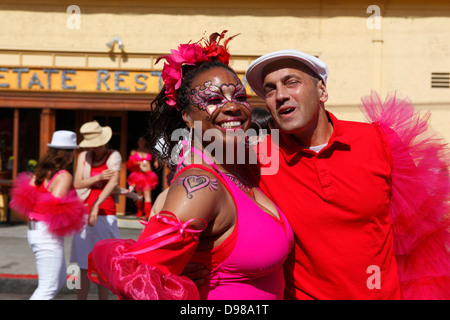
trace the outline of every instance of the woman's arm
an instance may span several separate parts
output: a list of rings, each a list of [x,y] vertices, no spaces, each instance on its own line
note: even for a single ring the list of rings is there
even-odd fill
[[[77,166],[76,170],[73,184],[74,188],[78,189],[89,188],[98,181],[107,180],[111,179],[114,175],[115,171],[109,169],[102,171],[102,173],[98,175],[89,177],[87,178],[83,178],[83,171],[84,165],[86,158],[87,152],[85,151],[79,154],[77,162]]]
[[[89,217],[89,225],[92,226],[96,224],[99,207],[114,190],[119,184],[119,171],[107,170],[109,171],[113,171],[114,173],[113,175],[103,189],[99,196],[94,203],[91,209],[91,211]],[[102,173],[103,174],[104,170]]]
[[[155,209],[159,212],[150,219],[133,249],[134,254],[139,261],[151,265],[155,265],[172,273],[180,274],[197,248],[201,250],[211,249],[222,242],[229,234],[235,224],[236,216],[234,209],[234,202],[226,189],[216,178],[213,174],[200,169],[187,169],[179,175],[167,191],[163,192],[159,200],[164,201],[162,208],[159,203]],[[151,249],[175,237],[173,233],[154,238],[158,234],[169,227],[187,225],[190,232],[184,233],[173,242],[169,250],[163,247],[159,250]],[[166,219],[171,220],[175,223],[167,224],[161,223]],[[174,259],[177,261],[175,266]]]
[[[152,167],[156,169],[156,170],[159,169],[159,163],[157,159],[152,154],[152,158],[151,163]]]
[[[201,169],[193,168],[183,172],[174,180],[167,193],[166,199],[160,211],[169,211],[176,215],[181,221],[185,222],[191,219],[197,219],[198,226],[204,226],[199,219],[205,220],[208,225],[207,229],[203,233],[204,236],[210,236],[219,238],[227,232],[234,225],[236,216],[234,202],[231,196],[223,185],[213,174]]]
[[[140,166],[139,161],[138,162],[135,158],[136,151],[134,150],[133,149],[130,153],[130,155],[126,163],[127,167],[127,169],[133,172],[135,171],[139,171],[140,170]]]
[[[224,186],[219,183],[213,174],[197,169],[188,169],[180,174],[169,189],[165,190],[160,196],[157,207],[158,214],[150,219],[137,242],[131,240],[111,239],[100,241],[95,245],[90,255],[89,264],[89,273],[93,282],[102,284],[123,299],[141,299],[148,297],[155,300],[155,292],[166,292],[170,295],[173,290],[162,290],[153,288],[164,288],[165,284],[160,281],[173,278],[177,286],[177,299],[195,299],[199,297],[198,292],[194,284],[183,277],[177,277],[183,270],[196,250],[202,246],[206,248],[213,248],[217,243],[218,238],[234,226],[236,216],[233,199]],[[126,268],[126,272],[130,277],[118,277],[121,268]],[[138,288],[129,284],[139,277],[139,284],[145,283]],[[158,275],[162,272],[165,273],[164,278]],[[116,263],[122,260],[127,263]],[[219,220],[223,223],[216,224]],[[162,282],[171,283],[167,280]],[[111,263],[113,258],[115,263]]]
[[[164,204],[166,200],[168,191],[169,191],[169,188],[167,188],[158,195],[155,201],[152,206],[152,208],[150,214],[150,218],[155,215],[159,213],[161,211]]]

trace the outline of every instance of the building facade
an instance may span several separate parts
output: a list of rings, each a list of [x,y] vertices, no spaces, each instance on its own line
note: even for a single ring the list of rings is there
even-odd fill
[[[96,119],[103,125],[111,126],[114,133],[110,146],[120,151],[124,160],[121,176],[121,186],[126,186],[126,159],[147,127],[146,114],[150,107],[150,103],[162,86],[160,74],[163,63],[155,63],[157,58],[179,44],[197,40],[216,31],[228,30],[228,35],[240,34],[229,43],[230,51],[233,57],[232,66],[245,83],[244,73],[248,65],[260,55],[276,50],[294,48],[317,56],[328,64],[329,70],[327,109],[342,119],[365,121],[359,109],[360,98],[375,90],[384,98],[386,94],[395,90],[407,97],[422,111],[432,111],[430,124],[450,142],[449,116],[450,109],[450,3],[444,0],[418,1],[393,0],[389,1],[325,0],[315,2],[286,0],[272,1],[156,1],[77,1],[73,3],[50,0],[0,2],[0,178],[3,194],[7,194],[8,187],[19,172],[29,169],[45,150],[53,131],[63,129],[77,131],[84,122]],[[118,213],[125,214],[127,207],[126,198],[118,197]],[[250,92],[252,105],[265,107],[263,101]]]

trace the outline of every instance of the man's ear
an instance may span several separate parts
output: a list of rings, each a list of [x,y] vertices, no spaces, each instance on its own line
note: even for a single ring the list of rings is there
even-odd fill
[[[323,81],[324,80],[319,80],[317,84],[317,89],[319,92],[319,100],[324,103],[328,100],[328,94],[327,89]]]
[[[187,126],[191,128],[192,126],[193,128],[193,122],[191,118],[189,113],[187,111],[183,110],[182,113],[182,117]]]

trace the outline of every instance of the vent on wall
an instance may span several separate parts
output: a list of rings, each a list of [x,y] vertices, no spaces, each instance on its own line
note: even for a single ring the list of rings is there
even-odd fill
[[[431,88],[450,88],[450,73],[438,72],[432,72],[431,75]]]

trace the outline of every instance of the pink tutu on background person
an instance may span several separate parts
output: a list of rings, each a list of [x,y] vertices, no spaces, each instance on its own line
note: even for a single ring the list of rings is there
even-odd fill
[[[392,197],[390,207],[390,217],[394,234],[394,249],[398,266],[399,281],[401,286],[403,299],[450,299],[450,259],[448,249],[450,245],[449,241],[450,211],[450,181],[449,176],[450,150],[447,144],[428,126],[429,112],[421,117],[408,100],[399,98],[396,93],[389,94],[383,104],[375,91],[369,96],[362,98],[363,105],[361,109],[368,119],[379,124],[388,141],[392,155]]]
[[[127,161],[127,169],[132,172],[128,175],[127,183],[131,186],[135,186],[136,192],[144,197],[144,201],[141,199],[136,199],[135,202],[137,209],[137,217],[141,217],[145,211],[145,217],[148,219],[152,206],[151,191],[157,187],[159,183],[159,178],[157,174],[152,171],[153,164],[155,164],[152,156],[146,147],[145,138],[141,137],[138,140],[138,148],[132,151]]]
[[[65,259],[64,236],[72,236],[83,228],[86,214],[88,213],[84,204],[79,198],[73,186],[73,176],[68,170],[74,158],[74,149],[78,149],[75,132],[64,130],[58,130],[53,133],[51,142],[45,154],[41,156],[33,173],[27,172],[20,173],[14,181],[10,192],[11,198],[9,205],[20,217],[28,222],[27,238],[29,246],[35,257],[38,280],[38,286],[31,296],[29,300],[49,300],[54,298],[66,282],[67,272]]]
[[[143,172],[136,172],[136,171],[131,173],[128,177],[127,182],[130,185],[135,185],[135,190],[141,192],[145,190],[153,190],[157,187],[159,183],[159,179],[158,175],[154,172],[153,171]]]

